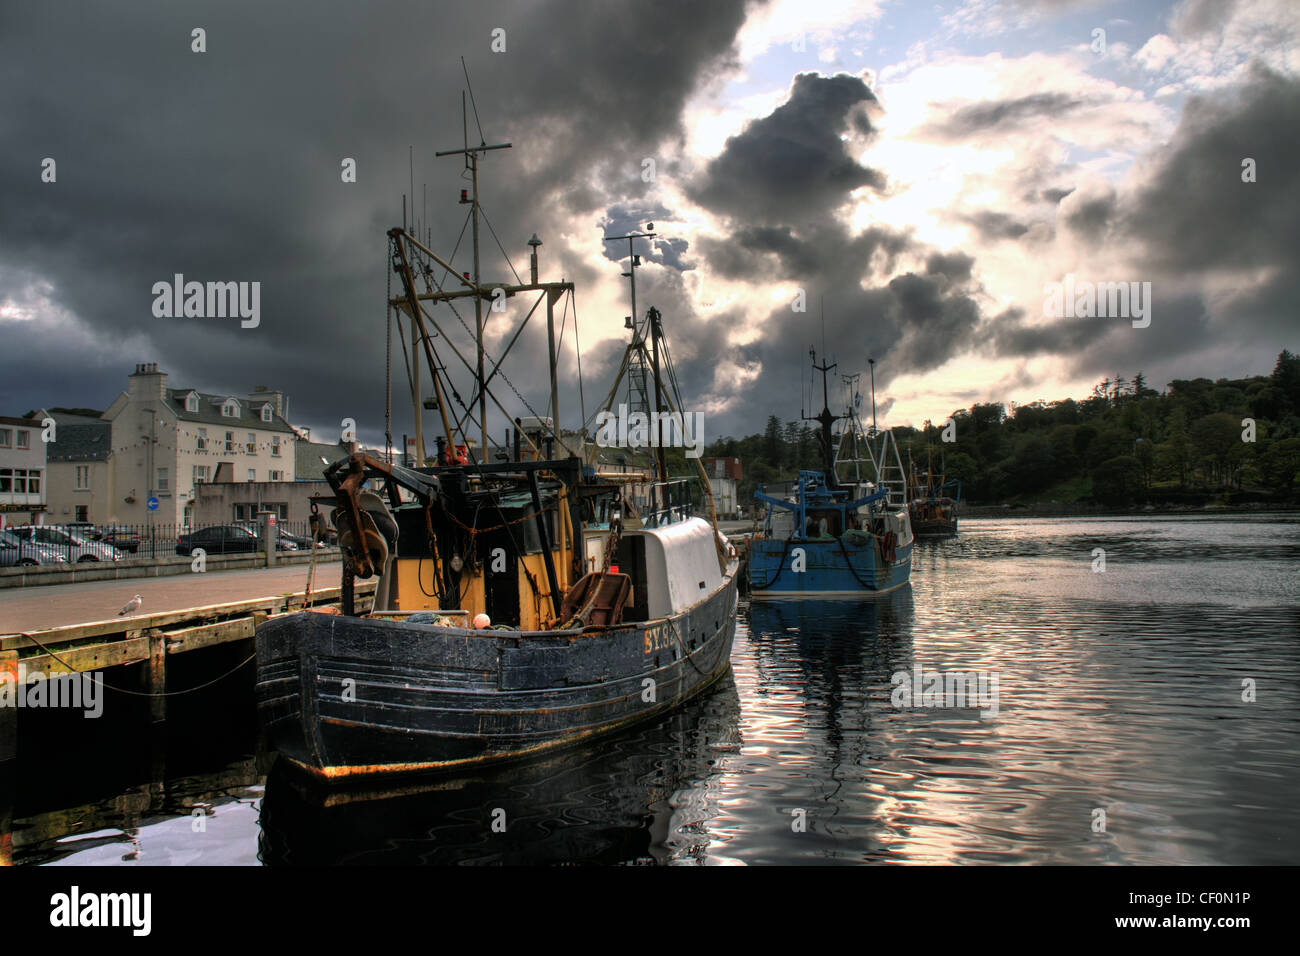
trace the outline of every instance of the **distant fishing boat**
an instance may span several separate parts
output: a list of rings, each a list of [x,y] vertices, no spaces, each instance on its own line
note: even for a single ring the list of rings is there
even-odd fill
[[[748,584],[754,598],[815,595],[886,593],[910,582],[913,537],[904,498],[906,485],[897,447],[890,430],[864,429],[857,413],[858,396],[841,416],[830,413],[827,375],[836,365],[817,365],[815,351],[811,351],[814,369],[822,373],[824,407],[819,415],[804,419],[816,421],[823,468],[799,471],[798,480],[774,495],[761,483],[754,498],[765,506],[761,528],[751,538],[748,556]],[[836,445],[833,427],[836,421],[847,422]]]
[[[919,537],[939,537],[955,534],[958,529],[958,510],[961,494],[961,482],[955,479],[945,481],[944,474],[935,475],[929,466],[923,474],[918,474],[914,466],[909,470],[908,493],[908,508],[914,536]],[[954,490],[955,496],[944,493],[950,489]]]
[[[343,562],[341,615],[308,611],[272,618],[257,627],[257,707],[271,744],[290,764],[326,780],[446,770],[549,752],[671,711],[728,673],[737,606],[739,558],[718,531],[709,479],[696,459],[707,518],[694,514],[689,479],[670,479],[660,453],[657,470],[607,466],[585,423],[581,436],[559,431],[554,307],[572,305],[573,283],[538,281],[537,238],[532,237],[531,281],[511,284],[480,280],[478,249],[478,158],[507,144],[460,149],[473,187],[460,193],[473,218],[474,273],[461,272],[422,244],[406,227],[388,231],[388,259],[402,289],[388,300],[393,329],[409,321],[413,351],[408,368],[416,430],[414,468],[358,451],[326,468]],[[550,379],[549,414],[536,414],[501,369],[502,354],[485,375],[484,304],[527,293],[539,296],[514,336],[545,301]],[[634,321],[619,380],[629,367],[652,371],[656,408],[682,414],[671,365],[657,309]],[[473,301],[477,322],[477,364],[462,355],[428,306],[456,303]],[[452,352],[473,375],[474,393],[464,402],[445,371],[445,352]],[[491,444],[485,411],[489,399],[513,425],[501,446]],[[442,425],[437,454],[426,459],[421,411],[436,411]],[[378,577],[374,607],[368,615],[356,612],[354,579]],[[531,414],[511,417],[491,388],[503,380]],[[635,239],[652,233],[628,235],[635,308]],[[421,399],[421,371],[433,394]]]

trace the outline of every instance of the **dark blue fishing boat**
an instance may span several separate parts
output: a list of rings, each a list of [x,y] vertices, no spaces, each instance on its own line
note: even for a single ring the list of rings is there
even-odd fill
[[[819,443],[823,459],[822,469],[800,471],[797,481],[777,495],[761,484],[755,498],[766,506],[761,528],[750,538],[747,581],[754,598],[811,595],[886,593],[910,582],[913,537],[904,495],[906,487],[896,445],[889,430],[863,430],[853,403],[842,416],[830,413],[826,375],[835,365],[813,365],[822,373],[824,408],[813,420],[819,423]],[[832,429],[836,421],[847,422],[836,447]]]
[[[657,471],[613,468],[594,441],[559,429],[553,309],[561,300],[571,307],[572,283],[539,281],[534,236],[530,281],[505,286],[481,281],[478,273],[461,273],[402,227],[389,234],[389,260],[403,290],[388,301],[398,331],[408,320],[416,350],[410,384],[416,431],[414,465],[408,467],[359,450],[325,469],[343,563],[342,614],[306,611],[270,619],[257,627],[257,707],[271,744],[288,763],[327,780],[446,770],[549,752],[664,714],[713,685],[728,672],[738,598],[738,557],[719,531],[707,474],[695,459],[708,518],[695,515],[687,479],[669,480],[661,453]],[[490,445],[485,400],[505,411],[490,385],[499,378],[532,410],[497,362],[484,374],[482,306],[530,293],[539,296],[514,337],[544,301],[550,356],[550,414],[512,417],[505,446]],[[682,407],[659,373],[673,373],[655,308],[635,330],[622,367],[653,368],[656,403]],[[477,368],[464,358],[427,306],[471,299],[478,315]],[[437,350],[453,351],[474,375],[474,395],[464,404]],[[438,453],[425,457],[421,410],[437,411],[442,425]],[[477,165],[480,154],[507,145],[461,149],[472,175],[471,215],[478,217]],[[377,578],[374,607],[363,612],[353,594],[355,579]],[[421,401],[419,372],[423,368],[434,393]],[[628,239],[633,277],[637,234]]]

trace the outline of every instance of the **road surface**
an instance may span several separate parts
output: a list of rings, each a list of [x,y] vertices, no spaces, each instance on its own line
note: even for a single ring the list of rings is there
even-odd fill
[[[0,634],[111,619],[137,593],[142,596],[141,614],[254,599],[304,590],[308,572],[307,564],[287,567],[206,572],[169,576],[87,582],[0,590]],[[339,561],[317,564],[313,588],[338,587],[341,571]]]

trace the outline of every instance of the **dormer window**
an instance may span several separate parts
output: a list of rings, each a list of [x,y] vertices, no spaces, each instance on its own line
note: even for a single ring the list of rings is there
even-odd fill
[[[240,413],[239,408],[239,404],[233,399],[227,399],[222,405],[221,413],[223,417],[233,417],[238,418]]]
[[[264,404],[261,409],[261,418],[263,422],[269,423],[273,421],[273,410],[271,404]]]
[[[196,393],[191,392],[186,395],[185,400],[185,409],[187,413],[197,413],[199,410],[199,400]]]

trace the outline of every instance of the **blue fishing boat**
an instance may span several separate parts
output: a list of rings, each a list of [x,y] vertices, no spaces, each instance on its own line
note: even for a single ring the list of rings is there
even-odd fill
[[[864,428],[857,414],[857,396],[840,416],[830,413],[827,374],[835,365],[818,365],[813,351],[813,368],[822,373],[824,406],[820,415],[804,419],[818,422],[823,468],[799,471],[798,479],[780,491],[759,485],[755,498],[765,506],[761,527],[750,540],[747,578],[753,598],[817,595],[887,593],[910,582],[913,537],[906,501],[906,479],[891,431]],[[837,444],[833,426],[844,421]]]

